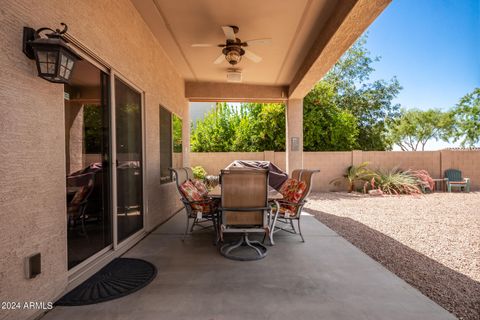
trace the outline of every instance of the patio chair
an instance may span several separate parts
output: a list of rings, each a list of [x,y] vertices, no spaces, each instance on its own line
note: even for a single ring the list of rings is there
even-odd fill
[[[463,190],[466,192],[470,192],[470,179],[468,178],[464,178],[462,177],[462,173],[460,170],[454,169],[447,169],[449,170],[445,170],[444,175],[445,181],[447,188],[448,192],[452,192],[452,188],[460,188],[458,189]]]
[[[168,168],[173,173],[178,191],[181,197],[180,199],[184,206],[187,218],[186,227],[182,240],[183,242],[189,232],[193,232],[195,227],[199,227],[203,230],[213,227],[216,233],[217,231],[216,222],[217,206],[215,200],[210,198],[206,197],[198,201],[192,201],[188,200],[181,188],[182,184],[189,180],[193,179],[193,172],[191,168],[185,167],[181,168]],[[211,222],[213,226],[206,226],[203,224]],[[193,222],[190,227],[190,220],[193,220]]]
[[[295,179],[300,180],[300,174],[302,170],[300,169],[295,169],[292,171],[292,175],[291,178]]]
[[[300,222],[302,210],[307,201],[306,200],[312,188],[312,182],[314,174],[321,171],[319,170],[301,170],[297,169],[292,172],[292,178],[301,181],[305,184],[305,188],[298,201],[291,201],[284,199],[275,201],[275,214],[272,220],[270,231],[270,241],[273,246],[274,244],[273,237],[274,233],[282,230],[293,234],[297,234],[297,232],[292,221],[297,220],[298,232],[303,242],[305,242],[301,229],[301,224]]]
[[[221,170],[222,186],[220,211],[221,215],[220,238],[223,242],[225,233],[241,233],[242,235],[238,241],[231,243],[225,243],[220,249],[221,254],[228,258],[236,260],[257,260],[265,257],[267,252],[266,247],[258,241],[253,241],[249,239],[249,234],[254,233],[269,235],[269,213],[271,209],[268,204],[268,170],[260,169],[234,169],[234,170]],[[241,254],[246,252],[244,249],[249,249],[247,254]]]
[[[81,234],[88,238],[85,226],[86,215],[85,212],[91,195],[95,185],[95,173],[94,172],[72,176],[67,177],[67,188],[73,188],[77,189],[74,193],[72,198],[67,204],[68,226],[72,228],[76,226],[78,221],[80,221],[81,229]]]

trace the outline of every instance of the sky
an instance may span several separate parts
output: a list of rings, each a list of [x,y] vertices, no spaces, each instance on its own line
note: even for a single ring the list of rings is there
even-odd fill
[[[380,56],[381,60],[374,65],[375,71],[372,75],[371,79],[390,79],[396,75],[403,88],[395,102],[400,103],[402,107],[423,109],[436,108],[446,110],[456,104],[462,96],[472,91],[476,87],[480,87],[480,0],[394,0],[369,28],[367,46],[373,56]],[[427,149],[434,150],[456,145],[434,141],[427,144]]]

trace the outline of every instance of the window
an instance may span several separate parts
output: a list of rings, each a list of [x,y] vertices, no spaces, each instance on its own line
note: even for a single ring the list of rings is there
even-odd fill
[[[177,168],[178,167],[182,167],[183,165],[182,134],[182,129],[183,123],[181,118],[174,114],[172,117],[173,127],[173,167]]]
[[[161,105],[159,114],[160,118],[159,124],[160,123],[160,184],[171,182],[172,180],[172,176],[170,170],[168,169],[172,167],[172,152],[173,148],[172,139],[172,113],[163,107]]]

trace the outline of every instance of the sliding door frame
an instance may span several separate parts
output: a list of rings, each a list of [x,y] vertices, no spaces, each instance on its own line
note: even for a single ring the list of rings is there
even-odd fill
[[[111,149],[112,187],[111,196],[113,220],[113,247],[114,251],[124,247],[130,246],[137,242],[137,238],[145,235],[147,230],[146,226],[147,216],[148,214],[146,196],[146,164],[145,149],[146,145],[145,140],[145,92],[114,69],[110,69],[110,99],[112,108],[111,109]],[[141,130],[142,150],[141,157],[142,179],[142,213],[143,221],[142,228],[119,243],[118,240],[118,227],[117,206],[118,202],[117,195],[117,171],[116,136],[115,85],[115,79],[119,79],[126,84],[139,93],[141,97],[141,103],[140,107],[141,115]]]
[[[145,93],[141,88],[119,72],[93,52],[83,45],[78,40],[67,34],[66,37],[69,41],[71,45],[81,57],[91,63],[100,70],[109,76],[109,129],[109,151],[108,158],[110,174],[109,207],[112,221],[111,228],[112,243],[71,269],[67,268],[68,284],[66,289],[59,297],[72,289],[87,279],[115,258],[121,255],[146,236],[148,217],[146,171],[146,120]],[[115,77],[131,87],[139,93],[141,97],[141,139],[142,151],[141,156],[142,178],[142,208],[143,224],[142,228],[118,244],[117,194],[117,169],[116,162],[117,158],[116,149],[115,96]],[[64,263],[68,264],[67,257]]]

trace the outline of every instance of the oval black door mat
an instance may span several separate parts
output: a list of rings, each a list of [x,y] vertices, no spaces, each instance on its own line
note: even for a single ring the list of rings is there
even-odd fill
[[[122,297],[132,293],[148,285],[155,277],[157,273],[156,267],[151,263],[141,259],[125,258],[116,258],[98,272],[58,300],[54,305],[61,306],[76,306],[100,303]]]

